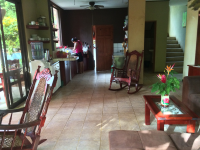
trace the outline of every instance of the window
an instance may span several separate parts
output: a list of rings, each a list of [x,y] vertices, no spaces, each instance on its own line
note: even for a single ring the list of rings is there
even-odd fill
[[[60,14],[59,9],[58,9],[53,6],[52,5],[50,9],[51,11],[51,20],[53,27],[53,37],[55,44],[56,42],[56,47],[60,47],[62,44],[61,35],[60,20]]]

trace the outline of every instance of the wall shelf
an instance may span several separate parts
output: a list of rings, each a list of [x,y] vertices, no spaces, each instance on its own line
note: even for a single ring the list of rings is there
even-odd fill
[[[58,29],[56,28],[51,29],[54,31],[58,31]]]
[[[32,42],[41,42],[46,43],[50,43],[50,41],[45,41],[33,40],[28,40],[28,44],[30,44]]]
[[[128,29],[128,26],[124,26],[123,29],[125,31],[129,30]]]
[[[53,41],[54,43],[58,43],[59,40],[55,39]]]
[[[48,30],[50,28],[48,26],[44,26],[34,25],[26,25],[26,28],[29,29],[42,30]]]

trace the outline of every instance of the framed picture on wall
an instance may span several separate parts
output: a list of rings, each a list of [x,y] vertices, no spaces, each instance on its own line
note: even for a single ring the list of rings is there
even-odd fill
[[[187,16],[187,12],[183,12],[182,25],[182,27],[186,27]]]

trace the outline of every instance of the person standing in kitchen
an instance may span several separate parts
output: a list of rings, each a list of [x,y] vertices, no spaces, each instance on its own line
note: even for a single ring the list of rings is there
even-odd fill
[[[70,40],[74,43],[73,53],[74,52],[77,54],[75,55],[79,57],[78,62],[78,71],[79,73],[83,73],[84,69],[83,60],[83,53],[82,46],[82,42],[75,37]]]

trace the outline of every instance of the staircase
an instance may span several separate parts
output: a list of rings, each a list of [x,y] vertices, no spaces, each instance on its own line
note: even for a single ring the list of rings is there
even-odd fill
[[[179,73],[183,73],[183,65],[184,57],[184,53],[175,37],[167,37],[167,43],[166,58],[166,65],[173,65],[175,62],[174,70]]]

